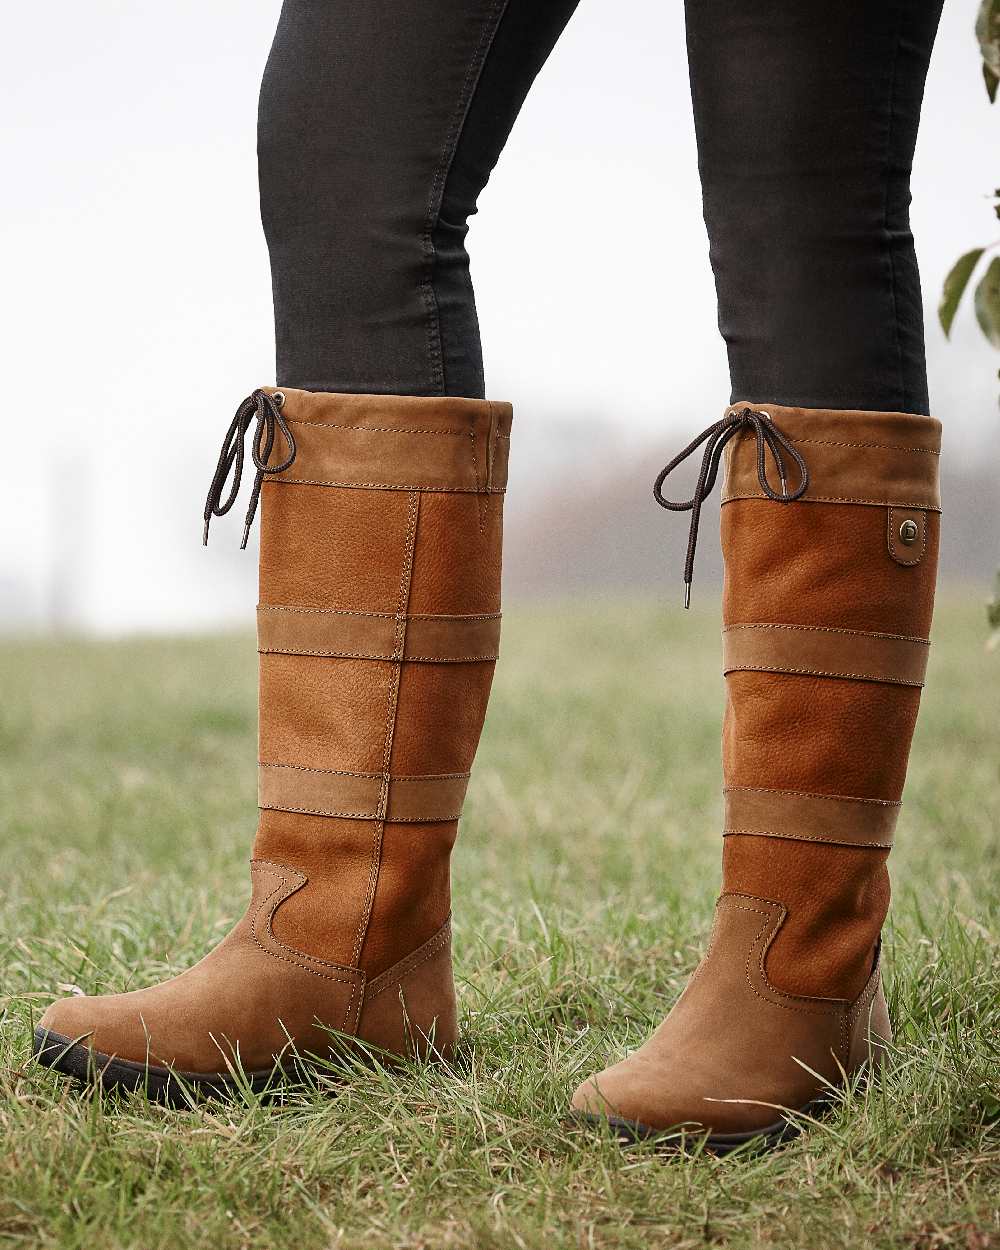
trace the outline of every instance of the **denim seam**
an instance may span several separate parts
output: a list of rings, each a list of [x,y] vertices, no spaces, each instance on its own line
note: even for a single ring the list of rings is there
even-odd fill
[[[899,0],[896,7],[896,24],[892,63],[890,69],[889,94],[889,111],[885,157],[885,182],[882,226],[888,265],[890,310],[896,359],[898,405],[901,410],[905,410],[907,398],[904,382],[903,355],[900,331],[896,268],[888,222],[890,193],[892,182],[892,146],[896,123],[896,98],[898,86],[897,69],[902,32],[903,8],[906,0]]]
[[[421,289],[428,319],[428,348],[431,382],[437,394],[446,394],[440,317],[434,285],[434,273],[437,256],[434,241],[434,232],[439,220],[445,186],[482,71],[510,0],[495,0],[468,68],[453,120],[443,147],[433,179],[428,203],[423,240],[425,271]]]

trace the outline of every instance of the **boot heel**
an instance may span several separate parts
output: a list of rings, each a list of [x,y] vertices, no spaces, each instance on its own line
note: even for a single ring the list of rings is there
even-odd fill
[[[451,926],[449,920],[430,940],[366,985],[357,1034],[362,1041],[386,1051],[413,1059],[448,1059],[453,1055],[457,1037],[457,1008],[451,957]]]

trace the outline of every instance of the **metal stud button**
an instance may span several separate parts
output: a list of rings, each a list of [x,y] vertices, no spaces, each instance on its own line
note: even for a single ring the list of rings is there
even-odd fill
[[[917,524],[912,520],[909,519],[902,522],[899,529],[899,535],[900,539],[904,544],[909,546],[916,542],[919,532]]]

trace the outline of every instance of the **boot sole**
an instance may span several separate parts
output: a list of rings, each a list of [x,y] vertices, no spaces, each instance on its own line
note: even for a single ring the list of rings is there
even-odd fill
[[[317,1071],[302,1059],[288,1065],[277,1065],[268,1069],[243,1073],[237,1078],[227,1073],[189,1073],[151,1064],[139,1063],[103,1054],[73,1039],[48,1030],[36,1029],[33,1038],[33,1055],[37,1062],[82,1084],[98,1084],[104,1092],[122,1091],[144,1093],[150,1101],[176,1107],[190,1106],[192,1099],[211,1098],[225,1099],[249,1090],[259,1094],[280,1083],[302,1078],[309,1070]]]
[[[277,1083],[303,1075],[310,1067],[304,1062],[241,1074],[240,1080],[224,1073],[202,1074],[179,1071],[152,1064],[142,1064],[98,1052],[77,1041],[48,1030],[36,1029],[33,1036],[33,1055],[37,1062],[81,1084],[98,1083],[103,1091],[143,1092],[150,1101],[174,1107],[188,1107],[192,1099],[207,1098],[225,1099],[246,1090],[260,1094]],[[639,1122],[575,1111],[572,1120],[596,1128],[609,1128],[622,1145],[655,1142],[680,1150],[692,1150],[701,1144],[713,1154],[724,1155],[755,1141],[761,1150],[778,1149],[803,1131],[796,1121],[784,1118],[760,1129],[737,1133],[700,1135],[652,1128]],[[829,1097],[818,1097],[794,1114],[813,1117],[824,1114],[832,1105]]]
[[[603,1116],[587,1112],[574,1112],[574,1120],[589,1127],[609,1129],[623,1146],[652,1142],[678,1151],[691,1152],[700,1147],[715,1155],[725,1155],[753,1143],[761,1151],[776,1149],[788,1143],[803,1132],[802,1125],[793,1118],[783,1118],[759,1129],[741,1132],[712,1134],[696,1133],[692,1131],[657,1129],[639,1122],[612,1116]],[[829,1096],[820,1096],[788,1115],[816,1118],[830,1111],[834,1100]]]

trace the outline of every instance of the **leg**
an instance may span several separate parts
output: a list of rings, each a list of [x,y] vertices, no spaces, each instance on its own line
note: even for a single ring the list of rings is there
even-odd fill
[[[35,1042],[41,1061],[73,1075],[95,1064],[105,1085],[147,1086],[157,1097],[179,1098],[174,1069],[200,1090],[229,1090],[233,1062],[262,1084],[296,1057],[328,1059],[341,1048],[331,1029],[395,1054],[450,1053],[457,1033],[450,951],[450,854],[486,708],[499,636],[502,509],[511,421],[510,405],[481,400],[482,370],[464,239],[465,225],[538,66],[574,5],[567,0],[370,0],[287,0],[261,100],[261,165],[264,217],[272,252],[279,355],[283,392],[257,390],[236,413],[210,490],[205,521],[229,511],[243,464],[239,441],[257,416],[249,523],[261,502],[259,822],[251,863],[252,895],[245,917],[199,964],[165,983],[132,993],[62,1000],[45,1012]]]
[[[260,93],[259,148],[262,215],[272,263],[279,384],[313,390],[483,397],[484,385],[478,326],[465,243],[468,220],[508,137],[524,98],[578,0],[374,0],[361,6],[339,0],[286,0]]]
[[[687,1127],[723,1151],[757,1134],[780,1141],[788,1131],[779,1109],[817,1109],[828,1086],[880,1058],[891,1032],[879,978],[879,935],[890,897],[887,865],[926,663],[938,543],[940,425],[926,414],[919,288],[907,218],[908,179],[923,83],[940,6],[939,0],[852,0],[821,15],[785,0],[726,6],[719,0],[689,0],[688,17],[692,78],[706,214],[736,403],[707,434],[701,495],[710,490],[721,447],[730,442],[723,493],[725,723],[722,739],[726,805],[722,889],[710,951],[670,1015],[640,1051],[581,1086],[573,1105],[589,1114],[610,1116],[630,1135]],[[807,467],[801,477],[790,464],[793,452]]]
[[[705,214],[718,293],[720,329],[728,345],[733,399],[813,407],[928,412],[919,278],[909,222],[909,181],[925,78],[943,0],[849,0],[821,11],[788,0],[732,6],[721,0],[688,0],[687,13],[689,57]]]

